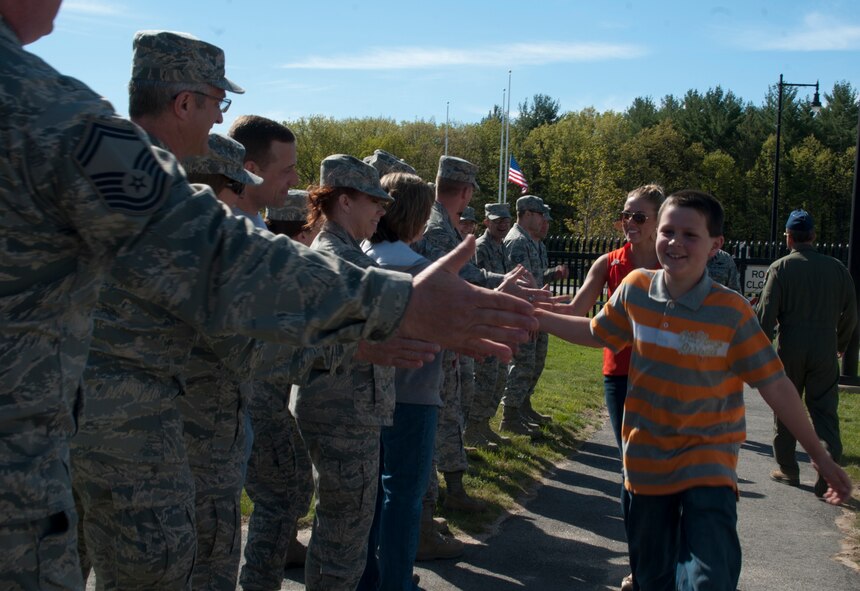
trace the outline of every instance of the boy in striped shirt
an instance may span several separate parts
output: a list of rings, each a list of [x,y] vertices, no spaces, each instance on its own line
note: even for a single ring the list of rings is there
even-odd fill
[[[686,189],[668,197],[659,211],[656,250],[662,269],[657,271],[637,270],[628,275],[606,306],[592,321],[540,311],[541,329],[575,343],[618,350],[629,344],[633,349],[622,428],[624,475],[622,503],[635,589],[721,589],[735,591],[740,572],[741,552],[736,530],[737,456],[745,435],[743,382],[757,389],[809,454],[815,467],[830,485],[824,499],[836,505],[851,495],[851,483],[846,473],[831,459],[818,440],[795,389],[745,298],[713,281],[705,271],[708,259],[722,246],[723,208],[712,195]]]

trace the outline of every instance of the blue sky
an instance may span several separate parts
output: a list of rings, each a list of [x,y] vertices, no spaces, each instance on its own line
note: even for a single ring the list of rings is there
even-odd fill
[[[55,23],[55,32],[28,47],[62,72],[80,79],[108,98],[122,115],[127,113],[126,86],[130,70],[132,35],[139,29],[167,29],[189,32],[225,49],[228,76],[248,91],[234,96],[222,133],[237,115],[253,113],[281,120],[319,114],[338,118],[380,116],[401,120],[424,119],[444,123],[448,103],[451,121],[475,122],[501,101],[512,69],[511,107],[540,92],[560,101],[562,111],[592,108],[623,111],[636,96],[683,95],[690,87],[703,91],[719,85],[758,105],[782,72],[787,82],[819,83],[828,92],[835,81],[846,80],[860,88],[860,1],[751,0],[742,2],[545,0],[519,1],[450,0],[388,2],[264,0],[211,0],[204,2],[152,0],[65,0]]]

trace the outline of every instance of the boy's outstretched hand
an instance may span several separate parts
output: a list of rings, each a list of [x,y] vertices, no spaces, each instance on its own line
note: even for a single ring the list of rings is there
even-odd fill
[[[838,505],[850,498],[852,491],[852,483],[847,473],[827,454],[824,458],[821,458],[818,462],[812,461],[813,466],[818,472],[828,483],[828,489],[823,495],[822,499],[831,504]]]

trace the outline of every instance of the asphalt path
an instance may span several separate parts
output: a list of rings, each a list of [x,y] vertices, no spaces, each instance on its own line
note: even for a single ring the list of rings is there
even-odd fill
[[[464,555],[460,559],[417,563],[415,572],[421,576],[420,587],[428,591],[463,589],[473,591],[568,591],[617,590],[628,569],[624,531],[619,509],[620,463],[608,421],[570,458],[549,474],[531,497],[522,501],[522,507],[496,524],[492,534],[470,540]],[[860,572],[839,557],[844,537],[836,522],[848,513],[844,508],[831,506],[817,499],[811,490],[816,476],[805,454],[801,453],[801,487],[795,488],[774,482],[768,477],[775,465],[771,455],[772,414],[757,392],[746,390],[748,439],[741,449],[738,472],[741,492],[738,508],[738,527],[743,553],[743,565],[738,589],[742,591],[860,591]],[[289,570],[281,590],[303,590],[302,569]],[[310,531],[302,531],[299,536],[306,541]]]
[[[523,501],[523,508],[498,524],[493,534],[471,542],[460,559],[417,563],[415,571],[421,576],[420,587],[428,591],[466,590],[481,591],[563,590],[567,591],[618,590],[622,578],[629,572],[624,531],[619,509],[620,463],[608,421],[574,455],[549,474],[533,496]],[[738,527],[743,553],[743,565],[738,588],[742,591],[860,591],[860,573],[838,559],[844,536],[836,522],[847,510],[818,501],[811,490],[817,475],[801,451],[801,487],[794,488],[772,481],[768,476],[775,466],[771,452],[772,412],[755,390],[745,391],[747,410],[747,440],[741,451],[738,469],[741,495],[738,507]],[[292,570],[282,589],[301,590],[302,572]]]

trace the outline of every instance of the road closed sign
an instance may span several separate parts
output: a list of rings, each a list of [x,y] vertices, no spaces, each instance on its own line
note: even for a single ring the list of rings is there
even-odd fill
[[[764,265],[747,265],[745,270],[744,283],[744,293],[752,293],[759,294],[763,288],[768,267]]]

